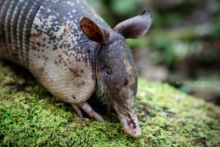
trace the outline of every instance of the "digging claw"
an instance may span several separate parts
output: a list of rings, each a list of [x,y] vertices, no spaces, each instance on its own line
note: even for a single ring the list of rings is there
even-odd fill
[[[82,113],[79,106],[78,105],[74,105],[73,103],[72,107],[74,110],[77,116],[81,118],[83,117]]]

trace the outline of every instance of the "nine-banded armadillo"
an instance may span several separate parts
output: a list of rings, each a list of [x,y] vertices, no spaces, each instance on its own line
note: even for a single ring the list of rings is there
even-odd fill
[[[7,59],[23,66],[28,69],[34,76],[47,90],[61,101],[71,104],[78,114],[81,115],[81,110],[85,111],[89,116],[102,121],[102,117],[94,111],[90,105],[86,102],[95,91],[99,98],[108,99],[109,103],[113,105],[126,133],[134,137],[141,136],[141,130],[139,126],[138,119],[135,113],[135,99],[137,88],[137,72],[133,60],[131,52],[124,38],[136,38],[145,34],[149,29],[151,25],[151,13],[145,10],[137,16],[122,22],[112,29],[102,20],[84,0],[0,0],[0,58]]]

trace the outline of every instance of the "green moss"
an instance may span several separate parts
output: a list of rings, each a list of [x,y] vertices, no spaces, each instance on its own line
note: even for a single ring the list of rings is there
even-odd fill
[[[123,132],[120,124],[109,120],[102,122],[97,122],[87,118],[81,119],[77,119],[68,105],[61,103],[55,102],[51,95],[46,92],[34,79],[26,70],[21,70],[17,67],[0,62],[0,146],[40,146],[38,145],[51,146],[57,145],[64,146],[76,146],[80,145],[87,146],[142,146],[146,145],[153,146],[200,146],[204,145],[213,146],[219,146],[220,142],[219,138],[220,134],[220,108],[216,106],[194,98],[182,93],[168,85],[164,84],[147,81],[139,78],[139,87],[137,103],[138,114],[141,120],[140,124],[143,131],[142,137],[136,139],[126,136]]]

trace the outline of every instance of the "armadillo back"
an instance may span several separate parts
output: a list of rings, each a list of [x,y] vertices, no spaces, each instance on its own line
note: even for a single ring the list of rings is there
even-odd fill
[[[33,25],[36,15],[40,14],[45,10],[52,10],[53,13],[56,12],[60,14],[64,17],[68,15],[74,18],[67,18],[75,20],[79,23],[79,19],[84,16],[88,16],[95,19],[98,23],[107,27],[109,27],[99,18],[98,18],[91,8],[82,0],[23,0],[0,0],[0,58],[4,58],[28,68],[29,64],[29,50],[32,49],[30,41]],[[49,12],[43,12],[44,14],[47,13],[50,15]],[[45,19],[44,17],[39,19]],[[38,26],[39,29],[42,26]],[[57,14],[52,14],[55,15]],[[76,47],[79,48],[81,47]]]
[[[2,57],[10,60],[18,64],[22,65],[26,67],[28,66],[28,59],[29,41],[31,29],[31,26],[34,18],[39,8],[40,4],[39,0],[0,0],[0,57]]]

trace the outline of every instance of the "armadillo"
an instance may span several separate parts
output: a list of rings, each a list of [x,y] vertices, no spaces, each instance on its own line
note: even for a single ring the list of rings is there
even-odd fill
[[[145,10],[136,16],[121,22],[112,29],[84,0],[0,0],[0,58],[9,60],[26,68],[30,71],[37,80],[40,83],[54,96],[63,102],[71,104],[79,116],[82,116],[82,110],[92,118],[102,121],[103,119],[91,106],[87,101],[95,92],[98,98],[103,99],[113,106],[125,132],[132,137],[139,137],[141,133],[137,116],[135,112],[135,100],[137,89],[137,70],[135,66],[131,52],[127,44],[125,39],[130,38],[137,38],[144,35],[150,28],[152,21],[151,11]]]

